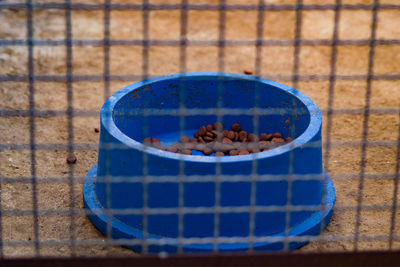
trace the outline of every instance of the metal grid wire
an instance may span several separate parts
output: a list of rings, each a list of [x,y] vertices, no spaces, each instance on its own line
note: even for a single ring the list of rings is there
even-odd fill
[[[250,253],[254,242],[267,241],[283,241],[287,251],[289,242],[308,240],[321,242],[352,241],[356,251],[361,241],[383,241],[388,243],[388,248],[392,249],[395,241],[400,241],[400,236],[395,233],[396,215],[399,211],[397,202],[400,158],[400,127],[398,127],[397,140],[388,141],[382,140],[374,141],[368,140],[368,127],[371,114],[391,114],[400,116],[400,108],[371,108],[371,85],[374,80],[400,81],[400,73],[384,74],[374,74],[375,46],[400,45],[400,39],[376,39],[378,10],[400,10],[400,4],[383,4],[376,0],[370,4],[345,4],[338,0],[333,4],[306,4],[299,0],[294,4],[269,4],[261,0],[256,4],[229,4],[223,0],[216,4],[197,4],[184,0],[178,4],[153,4],[145,0],[141,3],[113,3],[107,0],[100,4],[78,3],[67,0],[63,3],[38,3],[30,1],[23,3],[0,3],[0,10],[26,10],[27,39],[0,39],[0,47],[26,47],[28,52],[27,73],[19,75],[0,72],[0,82],[29,82],[29,109],[0,109],[0,117],[29,117],[29,143],[0,143],[0,151],[30,151],[30,175],[10,178],[0,172],[1,183],[32,183],[32,209],[0,209],[0,216],[33,216],[33,241],[17,240],[9,241],[2,238],[4,229],[0,220],[0,256],[3,256],[3,246],[31,246],[33,242],[35,255],[39,256],[42,247],[66,245],[71,247],[71,255],[75,255],[77,246],[105,245],[102,239],[79,239],[76,235],[77,230],[76,217],[86,214],[83,209],[74,208],[75,193],[74,186],[83,182],[84,177],[75,174],[74,165],[68,165],[69,207],[61,210],[41,208],[38,204],[37,187],[39,183],[52,184],[65,183],[65,178],[52,176],[37,177],[37,151],[63,150],[72,155],[77,151],[96,150],[99,144],[74,142],[73,122],[76,117],[98,116],[98,110],[76,110],[73,104],[73,84],[80,81],[104,83],[104,101],[111,95],[110,84],[114,81],[143,80],[152,77],[149,71],[149,49],[154,46],[179,47],[179,72],[187,72],[187,48],[191,46],[209,47],[218,46],[218,72],[224,72],[226,68],[226,47],[247,45],[255,47],[254,75],[275,80],[292,82],[292,88],[298,88],[300,81],[328,81],[328,108],[322,110],[327,128],[323,137],[324,165],[329,166],[332,147],[360,148],[360,173],[329,174],[333,180],[346,179],[358,179],[357,204],[335,205],[335,212],[346,211],[356,211],[355,225],[348,225],[355,228],[353,235],[327,234],[314,237],[306,236],[294,237],[288,236],[290,211],[325,209],[324,202],[317,206],[307,206],[290,205],[291,182],[298,180],[310,180],[321,179],[313,175],[296,175],[292,173],[287,177],[257,174],[257,161],[253,160],[251,176],[235,175],[222,175],[219,163],[215,176],[184,176],[184,160],[180,164],[179,176],[148,176],[147,156],[144,152],[143,177],[104,177],[108,191],[105,213],[110,219],[112,215],[143,214],[143,230],[146,238],[147,216],[153,214],[179,214],[179,238],[131,240],[112,240],[111,235],[111,220],[108,221],[106,246],[119,245],[141,245],[145,254],[150,244],[177,244],[180,253],[184,244],[202,244],[213,243],[216,252],[220,243],[250,242]],[[71,12],[77,10],[103,10],[104,38],[100,40],[73,39]],[[142,10],[142,38],[137,40],[111,39],[110,15],[113,10]],[[342,10],[369,10],[372,18],[370,39],[339,40],[339,22]],[[254,130],[258,132],[257,116],[279,111],[261,109],[256,105],[254,109],[223,110],[220,100],[216,109],[186,109],[182,101],[178,110],[163,110],[149,109],[140,111],[148,115],[172,115],[180,117],[180,129],[182,133],[185,126],[185,115],[217,114],[218,120],[227,114],[245,114],[254,116]],[[34,39],[34,10],[60,10],[65,12],[65,38],[60,40],[44,40]],[[188,14],[190,10],[218,11],[218,41],[187,40]],[[110,209],[110,182],[143,182],[144,208],[118,210]],[[331,40],[302,39],[302,11],[327,10],[334,12],[334,22]],[[236,10],[257,11],[256,40],[227,40],[226,35],[226,12]],[[142,55],[141,74],[117,75],[110,73],[110,48],[117,45],[130,46],[140,46]],[[369,46],[367,75],[349,75],[337,74],[338,49],[340,45]],[[180,39],[151,39],[149,33],[149,12],[156,10],[180,10]],[[38,110],[35,106],[35,86],[36,82],[64,82],[67,86],[67,110]],[[262,71],[262,49],[269,46],[289,46],[294,48],[292,75],[265,75]],[[36,75],[34,64],[34,49],[41,46],[59,46],[65,48],[66,58],[66,74]],[[265,26],[264,19],[270,11],[295,11],[295,35],[293,40],[267,40],[263,36]],[[334,109],[335,84],[337,80],[365,81],[365,108]],[[103,49],[103,75],[73,75],[73,47],[95,46]],[[323,45],[331,47],[329,75],[313,74],[300,74],[300,52],[303,46],[312,46]],[[287,206],[256,206],[255,201],[255,182],[280,180],[286,178],[289,184]],[[188,182],[216,182],[214,207],[186,208],[183,204],[183,183]],[[151,208],[147,206],[147,185],[156,182],[179,183],[179,208]],[[282,237],[255,237],[254,232],[254,213],[278,211],[286,212],[286,235]],[[43,117],[63,117],[67,118],[68,130],[66,143],[37,143],[36,128],[36,119]],[[361,141],[332,141],[333,115],[359,115],[363,117]],[[251,181],[251,198],[249,206],[235,207],[224,207],[220,205],[220,183],[225,182]],[[197,214],[214,213],[214,238],[183,238],[183,214]],[[381,147],[396,148],[396,172],[371,174],[366,171],[367,151],[369,147]],[[249,236],[225,238],[219,236],[219,213],[233,213],[250,212]],[[393,180],[393,202],[380,205],[368,205],[363,203],[365,179]],[[68,232],[70,238],[59,240],[40,240],[38,220],[39,216],[67,216],[70,220]],[[390,234],[363,235],[360,231],[361,211],[391,211]],[[142,133],[148,133],[147,125]]]

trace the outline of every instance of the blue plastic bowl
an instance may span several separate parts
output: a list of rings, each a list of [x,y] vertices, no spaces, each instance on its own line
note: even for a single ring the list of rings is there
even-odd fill
[[[216,248],[220,251],[246,251],[251,246],[256,251],[293,249],[303,245],[327,225],[331,217],[335,196],[333,184],[322,168],[321,133],[322,118],[318,107],[305,95],[287,86],[268,80],[248,75],[203,72],[169,75],[150,79],[127,86],[110,97],[105,103],[101,111],[101,127],[98,163],[89,171],[83,186],[84,205],[90,219],[99,230],[116,240],[123,239],[121,244],[140,252],[146,244],[146,252],[164,252],[174,253],[178,251],[178,236],[183,237],[185,241],[181,247],[184,252],[212,251]],[[190,136],[201,126],[213,123],[218,120],[217,112],[222,106],[224,112],[219,117],[226,128],[236,122],[249,132],[280,132],[285,136],[292,136],[294,141],[268,151],[249,155],[220,157],[176,154],[142,145],[143,138],[150,136],[159,138],[164,145],[176,142],[182,134]],[[250,210],[251,203],[256,209]],[[258,117],[252,116],[256,110]],[[249,235],[254,237],[250,243]],[[258,130],[252,127],[258,124]],[[218,203],[220,208],[214,209]]]

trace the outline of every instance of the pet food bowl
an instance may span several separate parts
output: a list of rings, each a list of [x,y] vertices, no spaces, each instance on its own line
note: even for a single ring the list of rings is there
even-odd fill
[[[174,253],[178,252],[245,251],[251,248],[256,251],[278,251],[295,249],[305,244],[330,222],[335,198],[334,186],[322,167],[321,132],[322,117],[318,107],[305,95],[285,85],[257,77],[237,74],[201,72],[167,75],[135,83],[124,88],[113,95],[106,101],[101,111],[101,126],[98,162],[88,173],[83,185],[84,208],[93,224],[102,232],[123,245],[141,253],[146,244],[146,252],[154,253],[161,252]],[[177,141],[181,135],[191,136],[202,125],[211,124],[220,120],[226,129],[234,123],[240,123],[247,132],[281,132],[285,137],[291,136],[294,141],[267,151],[246,155],[221,157],[177,154],[143,145],[142,140],[147,137],[157,137],[165,146]]]

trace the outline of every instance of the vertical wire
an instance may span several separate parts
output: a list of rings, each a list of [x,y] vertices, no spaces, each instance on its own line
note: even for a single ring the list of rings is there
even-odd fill
[[[373,73],[374,62],[376,30],[377,26],[377,10],[379,5],[378,0],[374,0],[372,12],[372,16],[371,37],[369,43],[369,47],[368,70],[366,90],[365,103],[365,107],[363,117],[364,117],[363,124],[362,140],[361,161],[360,177],[358,189],[358,197],[356,219],[355,231],[354,242],[354,250],[357,251],[358,250],[359,236],[359,231],[361,219],[362,202],[363,194],[365,173],[366,161],[366,153],[368,133],[368,126],[370,111],[370,107],[371,85]]]
[[[220,0],[218,8],[219,13],[218,32],[219,30],[218,45],[218,69],[219,73],[218,77],[217,94],[217,121],[222,122],[222,118],[221,111],[222,105],[223,81],[223,73],[225,69],[225,47],[226,39],[225,41],[226,11],[226,4],[225,0]],[[219,220],[220,198],[220,185],[221,165],[220,160],[218,157],[216,164],[215,189],[215,194],[214,217],[214,229],[213,233],[214,237],[213,248],[213,253],[218,253],[219,249]]]
[[[396,234],[394,233],[396,222],[396,215],[398,204],[397,205],[398,192],[399,182],[400,174],[399,176],[400,168],[400,112],[398,113],[399,121],[398,133],[397,144],[397,151],[395,161],[396,159],[396,165],[394,181],[393,200],[391,217],[391,221],[389,237],[389,249],[391,250],[393,247],[394,235]]]
[[[255,221],[256,190],[256,186],[258,162],[255,158],[257,154],[253,154],[251,181],[250,207],[250,212],[249,235],[249,253],[253,252]],[[262,46],[264,26],[264,0],[259,0],[258,4],[257,15],[257,34],[256,47],[255,70],[254,72],[257,77],[261,77],[262,51]],[[258,114],[253,114],[253,124],[254,132],[258,137],[259,133],[259,118]],[[256,111],[259,107],[259,84],[257,81],[255,84],[255,103],[254,107]]]
[[[142,171],[143,181],[142,179],[143,195],[143,214],[142,220],[143,230],[142,251],[145,255],[148,253],[148,240],[147,242],[148,234],[148,217],[147,210],[148,188],[148,155],[146,151],[146,145],[145,149],[142,153],[142,158],[143,164]],[[149,75],[148,73],[149,69],[148,65],[149,57],[149,4],[148,0],[143,0],[142,19],[143,26],[142,55],[142,80],[146,80]],[[143,136],[147,136],[148,132],[148,121],[147,112],[143,112],[144,119],[143,123],[142,132]]]
[[[180,30],[180,73],[183,74],[180,79],[179,92],[179,106],[180,110],[185,109],[185,88],[184,84],[185,80],[186,64],[186,57],[187,35],[187,8],[188,0],[182,0],[181,5]],[[184,231],[183,209],[184,205],[184,183],[183,185],[185,163],[182,158],[179,163],[179,170],[178,183],[179,187],[178,208],[178,252],[179,254],[183,253],[182,242],[183,235]],[[180,136],[184,136],[185,122],[185,115],[183,115],[183,112],[180,112],[179,119],[180,132]]]
[[[74,142],[73,119],[74,114],[73,105],[73,96],[72,73],[73,68],[72,63],[72,44],[71,21],[71,10],[70,1],[66,0],[65,3],[66,6],[65,11],[66,39],[65,38],[66,53],[66,75],[67,97],[67,109],[68,131],[68,155],[71,156],[74,154]],[[71,256],[75,256],[76,252],[76,248],[75,243],[76,239],[75,232],[75,223],[74,192],[74,165],[69,163],[69,181],[70,207],[69,211],[70,221],[70,229],[71,252]]]
[[[110,70],[109,66],[110,36],[110,0],[104,0],[103,18],[104,26],[103,33],[103,84],[104,82],[103,88],[104,100],[107,100],[110,94]],[[106,249],[109,249],[112,241],[112,216],[113,216],[111,211],[112,207],[111,198],[112,200],[111,180],[112,178],[110,174],[110,149],[113,149],[110,144],[110,140],[106,140],[104,145],[105,155],[105,172],[106,194],[106,207],[105,211],[106,219]],[[112,110],[106,110],[107,115],[112,116]],[[107,119],[107,123],[109,123]]]
[[[28,55],[28,69],[29,91],[29,117],[30,139],[30,148],[31,170],[32,201],[33,215],[34,239],[33,239],[36,258],[40,256],[39,238],[38,217],[37,189],[36,164],[36,155],[35,132],[35,106],[34,97],[35,93],[34,82],[34,66],[33,51],[34,47],[33,36],[33,6],[31,0],[26,0],[27,15],[27,33]]]
[[[293,83],[293,88],[298,88],[298,76],[300,59],[299,56],[301,45],[300,46],[301,38],[302,15],[303,5],[302,0],[297,0],[296,5],[296,16],[295,33],[294,56],[293,73],[292,77]],[[293,166],[293,149],[291,149],[289,153],[289,164],[287,182],[288,182],[287,197],[286,201],[285,218],[285,225],[284,246],[284,250],[286,253],[289,249],[289,243],[288,239],[290,228],[290,222],[291,210],[290,208],[292,200]],[[294,100],[292,97],[291,119],[292,123],[294,120]],[[294,137],[294,124],[292,124],[291,131],[291,136]]]
[[[326,138],[325,153],[323,163],[326,167],[326,172],[329,172],[329,164],[331,144],[332,113],[333,107],[334,93],[336,81],[336,74],[337,52],[338,35],[339,29],[339,25],[341,6],[341,0],[336,0],[335,4],[334,17],[334,24],[332,40],[331,48],[330,67],[328,104],[327,117],[327,129]],[[324,230],[325,218],[324,216],[326,209],[325,205],[326,189],[327,176],[325,174],[323,180],[323,189],[321,203],[321,209],[320,211],[321,215],[320,234]]]

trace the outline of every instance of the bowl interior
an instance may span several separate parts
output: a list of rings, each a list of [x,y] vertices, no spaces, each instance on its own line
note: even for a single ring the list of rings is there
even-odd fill
[[[139,142],[148,137],[155,137],[161,140],[162,144],[167,146],[177,141],[182,134],[192,137],[199,127],[219,121],[223,123],[226,130],[234,123],[240,123],[243,129],[250,133],[255,132],[254,126],[258,124],[258,133],[269,133],[280,132],[285,137],[289,136],[294,139],[303,133],[310,123],[310,115],[305,105],[295,96],[284,90],[273,85],[256,80],[250,80],[228,77],[209,76],[201,77],[189,77],[183,78],[173,78],[156,82],[139,88],[122,97],[116,104],[113,110],[113,119],[117,127],[127,136]],[[264,114],[254,117],[251,108],[259,108]],[[218,121],[217,112],[218,108],[223,108],[224,113]],[[181,107],[189,110],[180,116],[177,112]]]

